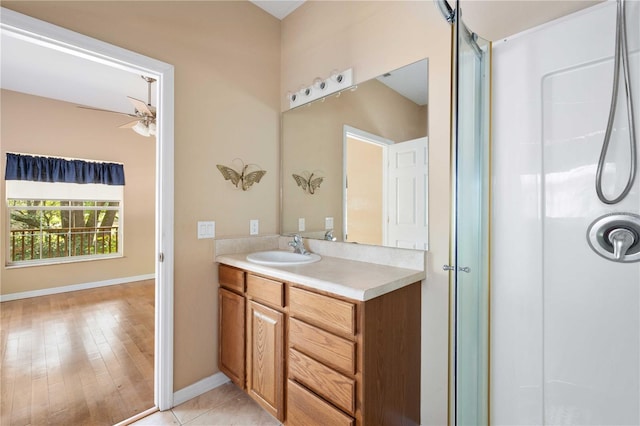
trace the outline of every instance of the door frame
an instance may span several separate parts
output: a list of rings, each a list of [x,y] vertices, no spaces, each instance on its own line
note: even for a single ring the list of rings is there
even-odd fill
[[[150,76],[157,79],[157,106],[158,112],[156,144],[156,160],[155,249],[157,253],[155,265],[155,312],[154,403],[161,410],[167,410],[173,406],[173,307],[174,237],[173,233],[174,211],[174,66],[154,59],[19,13],[5,8],[1,8],[0,30],[5,34],[119,69]]]

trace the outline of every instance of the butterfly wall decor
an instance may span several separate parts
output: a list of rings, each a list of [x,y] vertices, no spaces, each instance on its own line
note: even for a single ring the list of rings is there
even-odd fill
[[[261,178],[266,174],[266,170],[257,170],[248,172],[249,167],[252,166],[259,168],[259,166],[252,164],[243,165],[245,164],[240,160],[242,164],[241,173],[229,167],[220,164],[216,165],[223,176],[225,180],[230,180],[238,188],[240,188],[244,191],[248,190],[254,183],[260,182]]]
[[[298,186],[302,188],[302,190],[310,194],[314,194],[315,190],[319,188],[325,177],[314,177],[314,173],[311,173],[308,178],[294,173],[292,176],[296,182]],[[303,172],[304,175],[308,175],[308,172]]]

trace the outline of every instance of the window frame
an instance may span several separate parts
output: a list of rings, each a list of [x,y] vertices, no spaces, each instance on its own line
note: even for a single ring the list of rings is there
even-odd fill
[[[124,257],[124,199],[102,199],[98,197],[90,199],[73,199],[17,197],[6,198],[5,203],[7,215],[6,226],[6,231],[4,241],[6,253],[5,267],[10,268],[62,264],[89,261],[104,260]],[[12,211],[25,209],[41,211],[49,211],[62,210],[71,212],[80,210],[85,211],[92,210],[96,211],[107,210],[116,210],[118,227],[117,236],[118,243],[116,252],[104,254],[100,253],[85,255],[71,255],[43,258],[13,261],[13,257],[11,249],[12,219]],[[27,206],[11,206],[9,202],[14,200],[19,201],[61,202],[68,202],[69,206]],[[42,256],[43,229],[41,223],[39,232],[40,246],[40,256]],[[118,203],[117,207],[109,206],[96,206],[95,203]],[[74,203],[88,203],[94,203],[94,206],[76,205],[71,205]],[[70,222],[68,230],[73,229]]]

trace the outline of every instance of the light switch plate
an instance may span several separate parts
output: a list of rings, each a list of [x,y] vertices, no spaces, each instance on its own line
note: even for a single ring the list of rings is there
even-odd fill
[[[305,231],[305,218],[299,218],[298,221],[298,231]]]
[[[259,233],[259,220],[257,219],[253,219],[251,220],[250,221],[250,235],[258,235]]]
[[[326,217],[325,220],[325,230],[329,230],[333,229],[334,225],[334,221],[333,217]]]
[[[197,234],[198,239],[215,238],[215,221],[198,221]]]

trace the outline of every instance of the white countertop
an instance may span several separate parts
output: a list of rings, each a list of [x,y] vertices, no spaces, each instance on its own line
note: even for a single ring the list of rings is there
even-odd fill
[[[281,280],[299,284],[314,289],[325,291],[337,295],[360,301],[366,301],[424,279],[426,275],[424,270],[409,269],[325,256],[319,262],[288,266],[268,266],[249,262],[245,257],[250,253],[240,253],[238,254],[228,254],[217,256],[215,260],[220,263],[240,268],[252,272],[269,276]]]

